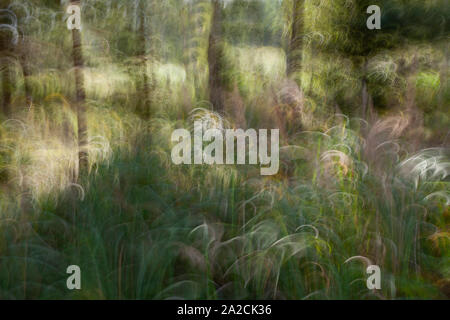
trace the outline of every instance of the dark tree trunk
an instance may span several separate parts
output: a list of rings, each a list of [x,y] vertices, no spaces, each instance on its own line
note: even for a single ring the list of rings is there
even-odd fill
[[[369,94],[367,85],[367,81],[364,77],[362,80],[361,98],[362,96],[362,108],[361,113],[362,119],[366,120],[368,111],[369,99]]]
[[[213,109],[219,112],[223,112],[224,108],[223,93],[224,89],[221,72],[222,74],[223,50],[223,46],[221,36],[221,4],[219,0],[213,0],[213,13],[211,23],[211,29],[209,38],[208,53],[209,79],[209,99],[213,107]]]
[[[140,23],[139,30],[140,44],[141,46],[139,54],[142,60],[141,70],[142,74],[142,81],[141,104],[140,111],[144,118],[148,119],[150,116],[150,87],[149,78],[147,70],[147,35],[146,10],[146,0],[140,0],[140,10],[139,15]]]
[[[445,47],[443,50],[444,56],[441,70],[440,75],[441,88],[440,89],[438,103],[439,101],[439,107],[444,107],[445,101],[445,96],[444,94],[446,89],[448,85],[448,73],[449,67],[448,63],[449,51],[449,42],[444,45]]]
[[[20,64],[22,69],[22,73],[24,81],[24,87],[26,102],[28,109],[31,110],[33,101],[32,91],[29,79],[30,79],[31,74],[31,70],[29,62],[26,55],[26,45],[24,40],[20,49],[19,56],[18,54]]]
[[[304,22],[304,0],[293,0],[292,16],[292,20],[291,35],[289,40],[287,56],[287,73],[288,77],[292,76],[296,72],[301,70],[302,61]]]
[[[362,101],[361,108],[361,115],[362,119],[367,120],[369,115],[369,106],[370,108],[371,97],[368,89],[367,76],[367,74],[368,62],[366,58],[361,69],[362,70],[361,89],[361,97]]]
[[[12,82],[11,75],[10,62],[7,58],[3,57],[2,62],[2,81],[3,103],[3,112],[6,117],[10,117],[11,113],[12,90]]]
[[[82,50],[81,32],[77,29],[72,29],[73,50],[73,54],[75,75],[76,97],[77,123],[78,123],[78,142],[79,164],[79,171],[81,172],[87,169],[88,163],[87,143],[88,143],[87,125],[86,108],[86,98],[83,69],[84,67],[84,62]],[[71,0],[71,3],[75,5],[80,5],[80,0]]]
[[[0,65],[2,77],[2,91],[3,95],[2,104],[2,111],[5,116],[8,117],[11,115],[11,107],[13,86],[11,66],[12,56],[11,51],[12,47],[8,36],[6,32],[2,32],[0,35]]]
[[[304,22],[304,0],[292,0],[291,17],[290,36],[287,42],[286,55],[286,74],[289,80],[284,83],[281,101],[284,106],[288,106],[290,110],[287,112],[294,114],[290,121],[285,117],[291,117],[284,111],[276,111],[277,123],[284,123],[288,122],[293,125],[294,130],[299,131],[303,127],[301,119],[301,111],[303,108],[303,104],[304,98],[299,77],[295,77],[295,74],[301,71],[302,65],[303,44]],[[284,138],[288,135],[286,128],[282,134]]]

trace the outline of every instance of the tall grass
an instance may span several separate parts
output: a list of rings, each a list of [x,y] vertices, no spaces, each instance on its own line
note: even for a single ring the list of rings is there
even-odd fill
[[[401,141],[404,128],[402,117],[379,120],[361,133],[361,120],[337,117],[326,132],[303,132],[293,137],[281,151],[282,170],[276,177],[260,177],[257,168],[252,166],[176,167],[170,161],[170,135],[174,127],[192,125],[189,119],[181,122],[162,116],[147,124],[129,114],[104,107],[90,106],[90,137],[91,173],[76,186],[70,182],[70,170],[77,162],[69,143],[61,140],[64,120],[73,125],[71,111],[60,107],[63,99],[58,97],[59,109],[48,103],[46,112],[35,112],[33,118],[10,120],[3,124],[2,140],[10,158],[2,172],[8,176],[8,192],[2,192],[0,246],[0,297],[5,298],[161,299],[272,298],[284,299],[445,298],[442,288],[447,285],[449,260],[448,209],[449,200],[448,187],[449,153],[444,149],[428,149],[409,154]],[[365,287],[365,266],[376,263],[382,269],[382,291],[372,291]],[[73,292],[65,288],[66,268],[72,264],[80,265],[82,272],[82,290]]]

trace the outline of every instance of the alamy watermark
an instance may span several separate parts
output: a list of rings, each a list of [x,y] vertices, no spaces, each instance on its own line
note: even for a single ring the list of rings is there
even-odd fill
[[[66,13],[69,15],[67,19],[67,28],[70,30],[76,29],[81,31],[81,9],[79,5],[74,4],[67,6]],[[367,20],[366,24],[368,29],[372,30],[377,29],[377,30],[381,29],[381,8],[377,5],[371,5],[366,9],[367,14],[372,14]]]
[[[381,288],[381,270],[379,266],[375,265],[371,265],[367,267],[366,272],[366,273],[370,275],[367,279],[366,281],[366,285],[369,290],[380,290]]]
[[[171,140],[178,143],[172,149],[171,156],[173,163],[177,165],[184,164],[230,165],[235,164],[242,165],[246,164],[255,165],[259,164],[261,175],[274,175],[278,173],[279,167],[279,129],[270,129],[270,143],[268,140],[268,129],[262,129],[257,130],[253,129],[231,129],[209,128],[207,123],[203,121],[194,121],[193,142],[191,132],[185,129],[177,129],[172,134]],[[270,156],[267,150],[270,148]],[[205,147],[205,142],[209,143]]]
[[[381,8],[376,5],[372,5],[367,8],[367,14],[371,14],[371,16],[367,19],[367,23],[366,24],[368,29],[372,30],[377,29],[377,30],[381,29]]]
[[[79,5],[69,5],[66,10],[66,13],[69,15],[67,19],[67,26],[68,30],[74,30],[72,29],[81,30],[81,9]]]
[[[79,266],[77,265],[71,265],[67,267],[66,272],[66,273],[71,275],[67,278],[66,285],[69,290],[80,290],[81,288],[81,270]]]

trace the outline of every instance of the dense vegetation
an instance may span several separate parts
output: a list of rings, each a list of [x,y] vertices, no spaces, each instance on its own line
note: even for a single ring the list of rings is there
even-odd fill
[[[250,299],[448,299],[450,295],[450,165],[449,6],[446,0],[358,0],[336,1],[310,0],[81,0],[82,30],[67,30],[66,6],[80,1],[0,0],[1,101],[0,124],[0,299],[168,299]],[[281,129],[280,170],[276,176],[263,177],[255,165],[174,165],[171,160],[171,133],[178,128],[192,128],[194,119],[207,119],[212,127]],[[366,286],[366,266],[378,264],[382,272],[382,290],[369,290]],[[366,7],[377,3],[382,9],[381,30],[368,30]],[[68,265],[79,265],[82,273],[82,289],[70,291],[66,286]]]

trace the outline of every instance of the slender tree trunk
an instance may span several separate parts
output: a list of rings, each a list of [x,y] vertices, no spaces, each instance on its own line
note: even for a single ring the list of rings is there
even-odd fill
[[[139,29],[140,43],[141,46],[139,54],[140,54],[142,61],[141,69],[142,75],[142,91],[141,93],[142,97],[141,102],[141,106],[140,110],[144,118],[148,119],[150,116],[150,86],[148,73],[147,66],[147,35],[146,10],[146,0],[140,0],[140,9],[139,13],[140,25]]]
[[[3,57],[2,62],[2,81],[3,103],[3,112],[6,117],[10,117],[11,113],[12,90],[12,83],[11,74],[10,63],[6,57]]]
[[[292,4],[290,11],[291,16],[290,35],[286,47],[286,74],[289,79],[284,83],[283,88],[284,93],[281,100],[282,104],[289,107],[291,115],[289,115],[283,111],[276,111],[277,123],[291,123],[294,130],[299,131],[303,127],[301,110],[303,109],[303,104],[304,98],[299,77],[294,76],[300,71],[302,66],[303,44],[304,22],[304,10],[305,0],[291,0],[288,4]],[[282,133],[283,138],[286,138],[289,130],[285,130]],[[287,120],[287,116],[292,117],[292,120]]]
[[[370,96],[368,89],[367,76],[367,71],[368,63],[366,58],[365,60],[362,69],[361,90],[361,97],[362,101],[361,110],[361,115],[362,119],[367,120],[369,111],[369,104],[371,99]]]
[[[305,0],[293,0],[292,16],[292,20],[291,35],[289,40],[287,56],[287,74],[289,78],[295,73],[301,70],[302,61],[303,45],[304,19],[304,10]]]
[[[11,66],[11,59],[12,61],[11,52],[11,46],[9,37],[3,31],[0,35],[0,64],[2,79],[2,91],[3,95],[2,100],[2,112],[6,117],[10,117],[11,113],[12,92],[13,86]]]
[[[88,159],[87,146],[88,140],[87,127],[86,104],[86,97],[84,81],[84,72],[83,74],[84,62],[82,50],[81,32],[77,29],[72,29],[73,53],[75,75],[76,97],[76,104],[78,128],[78,143],[79,165],[79,172],[86,170],[88,165]],[[80,0],[71,0],[72,4],[80,6]]]
[[[409,147],[415,148],[413,150],[420,149],[424,136],[424,123],[423,112],[417,105],[416,101],[417,95],[416,84],[419,66],[419,59],[415,56],[414,56],[411,63],[407,77],[406,82],[407,83],[405,100],[406,106],[406,114],[408,118],[409,126],[409,131],[405,134],[409,136]]]
[[[182,49],[183,51],[183,55],[182,59],[186,71],[188,69],[189,61],[189,55],[187,54],[189,47],[188,49],[189,35],[190,37],[189,30],[189,19],[191,12],[190,6],[191,5],[187,4],[186,5],[182,10],[181,16],[182,22],[182,37],[183,45]]]
[[[223,92],[223,86],[221,73],[223,57],[223,46],[221,36],[221,5],[220,0],[213,0],[213,11],[211,23],[211,29],[209,38],[208,53],[209,79],[209,99],[213,106],[214,110],[221,112],[224,110]]]
[[[29,63],[26,54],[26,47],[24,43],[24,41],[19,53],[19,61],[22,69],[22,73],[24,81],[24,88],[27,107],[31,112],[33,100],[32,91],[29,79],[31,75],[31,71]]]
[[[365,119],[367,118],[369,99],[369,95],[367,86],[367,82],[365,78],[363,78],[362,81],[361,98],[362,96],[362,108],[361,115],[363,119]]]
[[[444,107],[445,101],[444,93],[448,85],[448,73],[449,67],[448,63],[449,51],[449,42],[444,45],[446,47],[443,49],[444,55],[444,57],[441,69],[440,76],[440,82],[441,86],[438,99],[439,103],[439,108]]]
[[[200,75],[201,71],[200,58],[198,52],[203,46],[202,42],[198,39],[203,38],[204,28],[204,14],[203,10],[204,0],[200,0],[195,3],[193,7],[193,20],[192,22],[194,26],[193,34],[193,38],[195,41],[190,42],[190,66],[189,73],[192,74],[192,79],[194,91],[194,100],[203,100],[207,99],[204,84]]]

